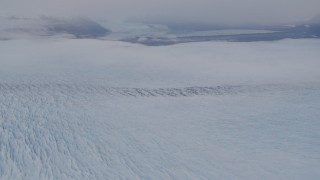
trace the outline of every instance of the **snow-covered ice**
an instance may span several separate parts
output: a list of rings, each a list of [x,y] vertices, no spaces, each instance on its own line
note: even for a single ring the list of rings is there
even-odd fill
[[[189,43],[170,46],[151,47],[120,42],[92,40],[48,39],[22,40],[0,41],[0,179],[173,179],[320,179],[320,173],[320,70],[320,40],[287,40],[272,42],[239,43],[229,42],[215,42]]]

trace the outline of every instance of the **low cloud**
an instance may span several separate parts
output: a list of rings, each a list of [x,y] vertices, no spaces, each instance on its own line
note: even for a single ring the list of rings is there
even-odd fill
[[[319,9],[320,5],[320,0],[307,0],[303,1],[299,0],[225,0],[177,0],[173,1],[165,0],[136,0],[132,1],[126,0],[110,0],[106,1],[100,0],[57,0],[53,1],[45,0],[31,0],[27,1],[13,0],[2,0],[0,9],[1,15],[6,16],[16,15],[21,16],[36,16],[43,15],[68,17],[80,16],[111,20],[124,20],[133,19],[163,21],[176,21],[199,22],[225,24],[237,24],[256,23],[265,24],[288,23],[302,21],[310,19],[320,13]]]

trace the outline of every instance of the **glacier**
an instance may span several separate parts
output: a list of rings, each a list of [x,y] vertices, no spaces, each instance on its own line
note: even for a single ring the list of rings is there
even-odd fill
[[[320,70],[320,41],[316,39],[285,40],[268,42],[202,42],[153,47],[116,41],[105,41],[101,40],[52,38],[0,41],[0,179],[179,179],[319,179],[320,153]]]

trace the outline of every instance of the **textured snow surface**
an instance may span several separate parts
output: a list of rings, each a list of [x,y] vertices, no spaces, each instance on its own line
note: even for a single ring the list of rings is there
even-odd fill
[[[229,43],[221,42],[193,43],[162,47],[149,47],[118,42],[111,42],[92,40],[17,40],[0,42],[0,179],[173,179],[320,179],[320,153],[320,70],[320,40],[291,40],[263,43]]]

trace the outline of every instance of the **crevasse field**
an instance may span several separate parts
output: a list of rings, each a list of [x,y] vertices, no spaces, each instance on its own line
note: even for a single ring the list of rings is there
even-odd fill
[[[238,43],[234,42],[205,42],[153,47],[114,41],[55,39],[21,40],[0,41],[0,179],[21,179],[25,180],[46,179],[241,179],[299,179],[318,180],[320,176],[320,40],[288,40],[269,42]]]

